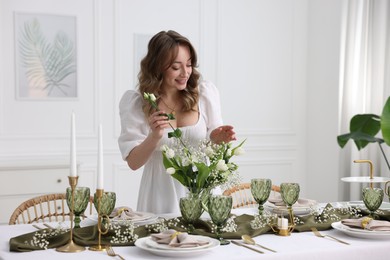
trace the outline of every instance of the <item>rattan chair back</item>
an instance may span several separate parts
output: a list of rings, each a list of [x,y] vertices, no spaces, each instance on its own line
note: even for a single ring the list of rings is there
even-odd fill
[[[59,193],[57,194],[52,194],[42,195],[28,200],[19,205],[14,211],[9,220],[9,225],[22,224],[26,224],[42,222],[50,222],[54,221],[57,222],[64,221],[69,219],[69,208],[66,202],[66,193]],[[87,215],[92,215],[93,211],[93,198],[91,195],[89,204],[83,216],[84,217]]]
[[[237,208],[250,207],[258,207],[257,203],[253,197],[251,191],[251,184],[249,183],[242,183],[240,184],[235,186],[228,189],[223,192],[223,195],[230,196],[232,196],[233,200],[233,204],[232,207],[233,209]],[[273,185],[272,186],[272,191],[274,191],[279,192],[280,190],[279,186]]]

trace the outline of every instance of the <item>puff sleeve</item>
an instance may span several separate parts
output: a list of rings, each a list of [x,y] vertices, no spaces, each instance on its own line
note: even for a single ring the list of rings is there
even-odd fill
[[[119,108],[121,125],[121,132],[118,141],[119,148],[122,155],[123,160],[125,160],[131,151],[133,149],[141,143],[147,136],[149,134],[150,128],[147,122],[144,114],[142,110],[142,97],[140,93],[134,90],[129,90],[124,93],[121,99],[119,104]]]
[[[218,90],[212,82],[208,81],[203,81],[199,86],[200,97],[201,107],[206,124],[207,128],[207,136],[209,139],[211,131],[216,128],[223,125],[221,110],[220,98]]]

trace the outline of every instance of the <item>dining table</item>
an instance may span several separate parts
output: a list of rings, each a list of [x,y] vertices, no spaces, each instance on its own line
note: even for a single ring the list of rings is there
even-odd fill
[[[136,246],[117,246],[113,247],[115,253],[120,255],[125,259],[237,259],[298,259],[302,260],[325,259],[373,259],[378,260],[385,259],[389,259],[390,253],[390,236],[351,236],[349,233],[343,232],[337,229],[332,228],[325,230],[321,230],[321,234],[326,235],[331,235],[350,244],[340,243],[328,237],[317,237],[312,231],[298,232],[293,232],[288,236],[281,236],[275,233],[269,232],[253,237],[256,243],[260,244],[277,252],[274,252],[255,246],[248,245],[264,253],[260,253],[234,243],[226,245],[219,245],[212,249],[201,253],[180,255],[157,255],[151,252]],[[0,260],[16,259],[54,259],[58,260],[63,259],[120,259],[117,255],[115,258],[110,256],[104,251],[92,251],[87,248],[83,251],[74,253],[68,252],[59,252],[55,249],[37,250],[26,252],[18,252],[10,251],[10,239],[27,233],[37,231],[37,226],[44,228],[43,223],[34,224],[0,225]],[[233,209],[231,213],[238,216],[243,214],[256,215],[257,208],[240,208]],[[166,214],[159,216],[166,218],[176,217],[174,214]],[[92,224],[87,222],[82,222],[82,226]],[[241,239],[237,238],[232,240],[242,243]],[[50,225],[56,225],[59,223],[50,223]],[[70,225],[66,222],[61,225]]]

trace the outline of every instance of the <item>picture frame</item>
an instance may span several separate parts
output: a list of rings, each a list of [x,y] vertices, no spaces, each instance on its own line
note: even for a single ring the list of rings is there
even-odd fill
[[[34,13],[23,13],[15,12],[15,54],[16,100],[56,100],[60,99],[71,100],[78,97],[77,73],[77,25],[75,16],[58,15]]]

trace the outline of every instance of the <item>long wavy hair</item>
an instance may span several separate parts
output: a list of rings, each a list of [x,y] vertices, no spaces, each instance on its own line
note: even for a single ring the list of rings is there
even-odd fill
[[[162,31],[153,36],[149,42],[147,55],[142,59],[138,76],[139,83],[138,87],[142,96],[145,92],[152,93],[157,97],[157,102],[159,102],[159,98],[163,92],[162,86],[163,76],[163,72],[171,66],[177,56],[179,46],[186,46],[190,49],[192,72],[187,82],[187,87],[179,93],[183,102],[182,112],[194,110],[194,106],[198,103],[199,95],[197,86],[200,78],[200,74],[197,70],[197,55],[195,49],[187,38],[174,31],[170,30],[168,31]],[[147,101],[143,100],[143,109],[145,116],[149,116],[153,111],[153,109]]]

